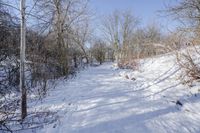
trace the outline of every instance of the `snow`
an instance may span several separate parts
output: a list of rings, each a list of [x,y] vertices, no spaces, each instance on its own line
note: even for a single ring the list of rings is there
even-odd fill
[[[46,111],[51,111],[56,112],[59,117],[57,122],[44,126],[44,128],[38,130],[39,133],[114,133],[191,133],[200,133],[200,95],[198,94],[199,84],[197,84],[192,88],[182,85],[178,79],[180,71],[179,67],[176,64],[175,57],[169,53],[165,55],[159,56],[152,58],[144,59],[140,61],[141,65],[140,69],[135,71],[123,69],[117,69],[115,64],[111,63],[106,63],[97,67],[91,67],[79,73],[76,78],[68,81],[60,80],[55,89],[51,90],[46,98],[39,104],[31,103],[30,108],[31,110]],[[181,107],[175,104],[177,100],[181,101],[184,105]],[[127,80],[126,76],[130,77]],[[134,78],[137,80],[130,80]]]

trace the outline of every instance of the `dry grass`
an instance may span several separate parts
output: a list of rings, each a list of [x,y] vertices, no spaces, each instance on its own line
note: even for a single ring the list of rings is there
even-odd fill
[[[180,67],[182,71],[181,76],[181,80],[182,80],[184,84],[192,83],[194,81],[200,81],[200,54],[198,50],[200,49],[198,48],[197,48],[194,46],[189,48],[183,52],[180,52],[176,54],[177,60],[177,62]]]

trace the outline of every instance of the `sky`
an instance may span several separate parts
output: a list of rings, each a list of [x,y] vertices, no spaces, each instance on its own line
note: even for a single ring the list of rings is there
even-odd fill
[[[115,10],[130,10],[132,13],[140,18],[141,18],[141,25],[144,26],[150,23],[156,23],[160,24],[163,29],[163,31],[174,30],[177,25],[177,23],[173,21],[172,20],[171,18],[167,17],[163,17],[163,14],[160,14],[157,12],[160,10],[164,10],[167,4],[175,4],[174,0],[90,0],[91,2],[92,9],[95,11],[96,16],[100,18],[105,15],[110,14]]]
[[[100,27],[103,16],[111,14],[113,11],[117,10],[121,11],[125,11],[127,10],[132,12],[133,14],[141,19],[141,23],[140,26],[144,26],[150,24],[155,23],[160,25],[163,32],[167,32],[172,31],[178,26],[178,23],[172,20],[171,18],[164,16],[165,15],[160,13],[157,11],[164,10],[167,4],[174,5],[172,4],[176,4],[176,0],[90,0],[90,6],[95,15],[95,19],[93,20],[93,24],[94,26],[99,28]],[[18,3],[14,3],[12,4],[19,5],[19,3]],[[13,0],[6,0],[10,2],[12,1],[13,3]]]

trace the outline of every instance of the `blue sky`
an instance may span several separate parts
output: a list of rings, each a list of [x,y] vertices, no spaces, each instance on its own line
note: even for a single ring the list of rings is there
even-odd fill
[[[162,10],[165,9],[165,5],[168,4],[174,4],[174,0],[89,0],[91,1],[91,5],[93,9],[96,13],[97,17],[101,18],[103,15],[110,14],[112,11],[117,10],[130,10],[135,15],[141,18],[142,20],[142,24],[140,25],[145,25],[149,23],[153,23],[156,22],[160,24],[164,31],[168,30],[174,30],[177,25],[177,23],[173,21],[172,20],[172,19],[165,17],[159,17],[159,16],[158,10]]]

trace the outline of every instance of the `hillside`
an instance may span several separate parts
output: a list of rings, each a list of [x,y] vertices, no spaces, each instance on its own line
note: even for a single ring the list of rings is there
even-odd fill
[[[199,121],[200,123],[200,96],[198,93],[200,85],[196,84],[192,88],[182,85],[178,79],[180,71],[179,67],[176,65],[176,61],[174,56],[167,54],[166,55],[145,59],[140,61],[141,65],[139,70],[128,70],[116,68],[113,63],[106,63],[97,67],[91,67],[88,69],[81,72],[76,78],[69,81],[59,81],[59,83],[54,90],[50,91],[48,95],[40,105],[34,106],[34,110],[47,110],[57,112],[58,120],[52,124],[46,126],[37,132],[48,133],[53,133],[57,132],[62,133],[136,133],[156,133],[196,133],[200,132]]]

